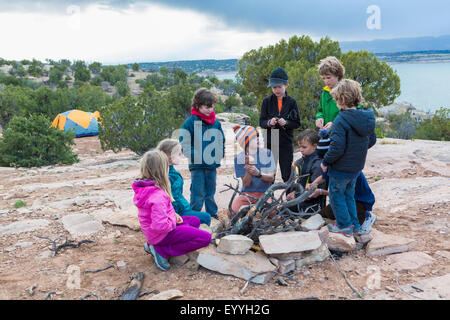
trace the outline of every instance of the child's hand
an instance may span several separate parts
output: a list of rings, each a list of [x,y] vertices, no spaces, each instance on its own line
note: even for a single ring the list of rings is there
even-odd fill
[[[255,176],[259,174],[259,170],[253,165],[246,165],[245,168],[251,175]]]
[[[329,130],[333,129],[332,128],[332,122],[328,122],[323,128]]]
[[[315,123],[316,123],[316,127],[319,127],[317,128],[322,129],[324,125],[324,119],[322,118],[318,119],[317,119]]]
[[[323,165],[323,163],[321,163],[321,168],[323,172],[327,172],[328,167]]]
[[[320,194],[321,196],[321,189],[318,189],[318,188],[307,198],[315,198],[319,196]]]
[[[182,217],[177,214],[176,215],[176,220],[177,218],[176,224],[178,225],[183,223],[183,221]]]
[[[292,192],[287,195],[286,194],[286,199],[289,200],[289,201],[294,199],[295,197],[295,191]]]
[[[309,183],[305,185],[305,189],[306,191],[310,190],[313,185],[312,183]]]
[[[283,127],[286,125],[286,120],[282,118],[281,118],[279,119],[278,120],[278,124]]]

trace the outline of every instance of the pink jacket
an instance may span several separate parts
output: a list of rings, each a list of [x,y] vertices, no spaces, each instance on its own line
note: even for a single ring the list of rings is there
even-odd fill
[[[149,244],[156,244],[165,238],[168,233],[176,227],[176,218],[175,211],[171,203],[169,196],[162,190],[156,186],[153,180],[135,180],[132,186],[135,193],[133,201],[138,209],[138,216],[140,223],[141,229]]]

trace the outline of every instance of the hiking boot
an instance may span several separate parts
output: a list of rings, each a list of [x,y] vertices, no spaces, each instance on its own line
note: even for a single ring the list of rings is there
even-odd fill
[[[373,213],[369,212],[368,212],[369,216],[367,217],[366,218],[364,222],[361,226],[359,230],[355,231],[358,235],[361,235],[366,234],[370,232],[373,224],[374,224],[376,220],[376,216]]]
[[[163,270],[161,271],[167,271],[169,268],[170,270],[170,265],[168,262],[168,260],[164,258],[159,254],[157,252],[154,248],[153,245],[149,245],[146,243],[145,242],[144,249],[145,251],[150,254],[154,257],[155,263],[159,269]]]
[[[344,236],[349,237],[353,236],[353,225],[348,226],[350,227],[340,228],[336,225],[338,224],[328,224],[328,228],[330,232],[343,234]]]

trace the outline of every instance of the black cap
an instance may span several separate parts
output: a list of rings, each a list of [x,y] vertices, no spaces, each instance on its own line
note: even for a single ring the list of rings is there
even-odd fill
[[[280,67],[276,69],[271,73],[268,87],[272,87],[277,86],[284,84],[288,84],[288,76],[286,72],[283,68]]]

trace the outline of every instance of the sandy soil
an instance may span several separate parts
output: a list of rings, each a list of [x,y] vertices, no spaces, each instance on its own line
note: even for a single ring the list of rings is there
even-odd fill
[[[285,279],[289,286],[281,286],[274,281],[264,285],[249,284],[244,294],[239,293],[247,281],[207,270],[201,267],[196,272],[184,266],[173,265],[169,272],[161,272],[155,265],[151,257],[143,251],[144,235],[139,231],[103,223],[104,229],[92,235],[76,238],[72,237],[62,224],[61,219],[66,215],[77,213],[89,213],[119,206],[113,198],[125,194],[119,201],[126,202],[131,190],[131,184],[138,171],[138,161],[132,152],[124,151],[117,154],[102,151],[98,137],[77,138],[74,148],[80,159],[77,165],[24,169],[0,168],[0,227],[26,219],[45,219],[50,223],[46,228],[17,234],[0,235],[0,299],[41,299],[50,292],[54,292],[52,299],[80,299],[89,293],[98,295],[102,299],[117,299],[126,288],[131,274],[142,271],[146,274],[141,291],[153,292],[138,299],[146,299],[156,293],[171,289],[182,290],[185,299],[293,299],[305,297],[316,297],[320,299],[357,299],[330,259],[294,272],[293,280]],[[437,253],[450,251],[449,236],[449,142],[407,141],[388,139],[378,142],[369,152],[365,172],[377,198],[374,213],[379,217],[374,228],[385,233],[399,235],[418,240],[414,250],[426,253],[435,259],[433,263],[414,270],[400,272],[398,280],[401,285],[428,278],[446,275],[450,272],[449,259]],[[367,257],[363,249],[337,258],[337,262],[355,287],[367,296],[382,292],[385,299],[412,299],[397,288],[395,272],[386,267],[386,257]],[[52,258],[49,241],[37,236],[76,240],[89,239],[95,243],[86,243],[77,248],[65,248]],[[101,203],[93,201],[61,209],[53,208],[48,205],[61,200],[103,196],[106,200]],[[218,191],[231,180],[232,168],[230,164],[219,169]],[[221,208],[219,214],[223,218],[230,194],[217,192],[216,198]],[[374,267],[379,269],[381,283],[374,288],[368,284]],[[426,179],[432,185],[439,183],[439,189],[421,188],[417,179]],[[187,196],[190,182],[189,170],[179,167],[185,178],[185,192]],[[71,269],[80,274],[79,286],[73,285]],[[111,264],[115,267],[95,274],[84,271],[105,268]],[[25,206],[16,209],[14,205],[19,201],[27,202]],[[33,295],[29,292],[33,286]]]

